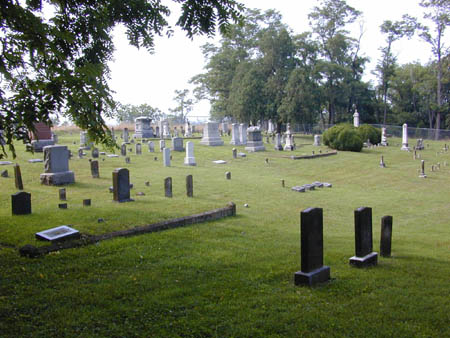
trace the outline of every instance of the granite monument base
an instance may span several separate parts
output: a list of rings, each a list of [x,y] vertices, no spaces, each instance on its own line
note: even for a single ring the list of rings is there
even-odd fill
[[[56,145],[55,144],[54,140],[50,139],[48,140],[33,140],[30,145],[31,149],[35,152],[43,152],[43,147],[52,145]]]
[[[258,142],[247,141],[247,147],[246,145],[245,150],[252,152],[264,151],[266,150],[264,145],[262,141]]]
[[[377,252],[373,252],[363,257],[359,257],[355,256],[351,257],[349,260],[350,265],[360,268],[377,265],[377,260],[378,254]]]
[[[185,157],[184,161],[184,165],[192,166],[196,166],[196,164],[195,157]]]
[[[40,175],[40,178],[41,184],[50,185],[62,185],[75,183],[75,179],[74,172],[72,171],[64,171],[66,172],[50,173],[44,173]]]
[[[305,285],[312,286],[316,284],[325,282],[329,280],[330,280],[330,267],[328,266],[323,266],[319,268],[310,272],[305,272],[299,271],[294,274],[294,281],[295,285]]]
[[[210,137],[208,138],[203,138],[200,143],[200,144],[210,146],[222,146],[224,145],[224,141],[219,137]]]

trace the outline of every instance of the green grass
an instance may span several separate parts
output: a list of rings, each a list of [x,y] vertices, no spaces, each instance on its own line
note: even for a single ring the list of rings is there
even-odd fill
[[[173,153],[172,168],[163,168],[161,152],[150,154],[144,146],[142,156],[131,154],[131,164],[126,165],[123,158],[100,160],[100,179],[91,179],[88,159],[72,158],[69,168],[75,172],[76,184],[67,186],[68,210],[58,210],[58,187],[41,186],[38,180],[44,166],[26,162],[30,158],[41,158],[42,154],[28,154],[20,144],[17,161],[21,166],[25,191],[32,193],[33,215],[11,216],[10,196],[15,192],[14,178],[0,178],[0,337],[7,337],[312,337],[354,336],[359,337],[450,337],[450,201],[448,189],[450,181],[449,153],[435,155],[445,143],[428,141],[429,147],[419,153],[426,160],[428,179],[418,179],[419,160],[414,161],[411,153],[400,151],[400,139],[389,140],[395,144],[386,148],[364,149],[362,153],[341,152],[337,155],[313,160],[293,160],[281,157],[293,154],[273,151],[271,145],[265,145],[268,151],[233,160],[229,139],[225,138],[225,147],[204,147],[195,142],[196,167],[183,166],[184,153]],[[224,206],[231,200],[237,204],[237,217],[147,235],[103,241],[96,245],[62,251],[37,259],[20,258],[17,248],[25,244],[46,245],[34,239],[34,232],[69,223],[83,233],[98,234],[192,214]],[[331,267],[331,282],[312,288],[294,286],[293,273],[300,270],[299,212],[308,207],[324,208],[324,262]],[[379,249],[380,220],[383,215],[393,215],[392,259],[380,258],[378,267],[360,270],[349,266],[348,259],[354,255],[354,210],[361,206],[373,207],[373,235],[375,252]],[[129,167],[135,202],[116,204],[107,189],[112,183],[112,171],[119,167]],[[301,193],[290,191],[289,187],[317,181],[332,182],[333,188]],[[185,177],[188,173],[194,177],[194,199],[185,197]],[[76,156],[76,135],[60,134],[60,143],[68,145]],[[173,177],[173,198],[164,198],[163,178]],[[304,145],[294,155],[309,154],[318,148]],[[296,144],[313,144],[312,136],[296,138]],[[438,162],[442,163],[440,172],[430,172],[429,167]],[[92,207],[82,207],[83,198],[92,198]],[[382,154],[387,165],[386,170],[378,166]],[[215,159],[228,160],[226,165],[212,164]],[[232,180],[225,180],[225,171],[232,172]],[[13,166],[1,166],[9,171],[13,176]],[[280,179],[285,179],[286,189],[281,187]],[[99,217],[106,219],[104,223],[96,222]],[[146,196],[135,196],[141,190]]]

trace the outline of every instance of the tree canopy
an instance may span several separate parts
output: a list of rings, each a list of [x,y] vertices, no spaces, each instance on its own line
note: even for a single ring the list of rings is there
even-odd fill
[[[98,1],[94,0],[29,0],[25,1],[5,0],[0,2],[0,72],[1,76],[0,99],[0,130],[3,130],[3,137],[14,156],[13,138],[28,141],[27,129],[32,131],[34,122],[44,122],[51,125],[50,115],[62,115],[71,120],[80,128],[88,130],[93,140],[112,147],[114,143],[105,124],[104,116],[111,115],[115,105],[107,80],[109,76],[108,61],[112,60],[114,48],[112,40],[112,30],[116,25],[123,24],[126,28],[126,34],[131,45],[145,48],[151,52],[154,48],[154,36],[163,34],[172,35],[172,30],[166,19],[171,14],[167,4],[170,0],[135,0],[131,1],[113,0]],[[180,5],[182,11],[177,23],[189,37],[199,34],[214,35],[216,28],[223,33],[229,30],[230,24],[241,21],[242,5],[234,0],[172,0]],[[2,143],[2,157],[7,153]]]

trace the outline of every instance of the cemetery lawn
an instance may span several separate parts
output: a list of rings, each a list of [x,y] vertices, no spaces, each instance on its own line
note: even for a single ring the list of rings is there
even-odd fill
[[[58,188],[40,185],[38,175],[44,171],[42,163],[28,163],[29,158],[43,158],[42,153],[26,154],[24,145],[18,145],[18,159],[7,159],[21,165],[24,189],[32,195],[32,215],[11,217],[11,194],[15,193],[13,165],[0,166],[0,171],[7,169],[10,177],[0,179],[0,337],[388,337],[450,337],[450,152],[439,154],[445,142],[425,141],[425,150],[418,152],[426,162],[426,179],[419,178],[420,160],[413,160],[413,154],[401,150],[400,139],[389,140],[391,145],[385,148],[364,149],[361,153],[343,152],[319,159],[295,160],[284,157],[326,151],[326,147],[312,147],[313,136],[296,136],[296,143],[302,145],[294,152],[275,152],[272,144],[265,144],[267,151],[248,154],[246,158],[233,159],[230,138],[224,138],[225,147],[207,147],[194,140],[197,167],[183,166],[184,153],[173,152],[172,166],[164,169],[158,141],[154,140],[156,153],[149,153],[145,144],[142,155],[131,154],[131,163],[126,165],[123,158],[99,157],[100,179],[91,178],[88,157],[77,159],[79,134],[59,133],[59,143],[70,147],[74,156],[69,165],[75,173],[76,184],[66,186],[68,210],[58,209]],[[36,232],[62,225],[70,225],[85,234],[100,234],[152,223],[223,207],[231,201],[237,204],[237,216],[146,235],[108,240],[80,248],[64,250],[36,259],[21,257],[17,250],[25,244],[48,245],[33,238]],[[300,268],[300,211],[309,207],[324,208],[324,264],[331,267],[331,281],[312,288],[293,285],[293,276]],[[393,215],[392,258],[379,257],[378,266],[366,269],[350,268],[348,260],[354,253],[354,210],[362,206],[373,207],[373,250],[379,252],[381,216]],[[116,204],[108,190],[112,183],[112,170],[121,167],[129,167],[133,202]],[[292,192],[290,187],[315,181],[330,182],[334,186],[304,193]],[[194,198],[185,197],[185,176],[192,173],[194,182]],[[169,176],[173,178],[173,198],[164,198],[163,179]],[[92,207],[83,207],[81,201],[86,198],[92,199]],[[378,166],[382,154],[387,166],[384,170]],[[431,172],[431,165],[440,162],[440,171]],[[220,159],[228,162],[222,165],[211,162]],[[231,180],[224,179],[227,171],[231,171]],[[285,179],[286,188],[281,187],[280,179]]]

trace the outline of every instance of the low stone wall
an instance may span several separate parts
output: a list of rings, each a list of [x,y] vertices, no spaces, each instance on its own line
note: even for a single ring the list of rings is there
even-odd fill
[[[91,235],[81,234],[81,239],[56,243],[47,246],[35,247],[29,244],[22,247],[19,250],[20,255],[32,258],[41,256],[52,252],[94,244],[100,241],[120,237],[125,237],[138,235],[182,227],[194,224],[217,220],[223,218],[236,215],[236,205],[231,201],[226,207],[213,210],[198,214],[160,222],[157,223],[109,233],[98,235]]]

